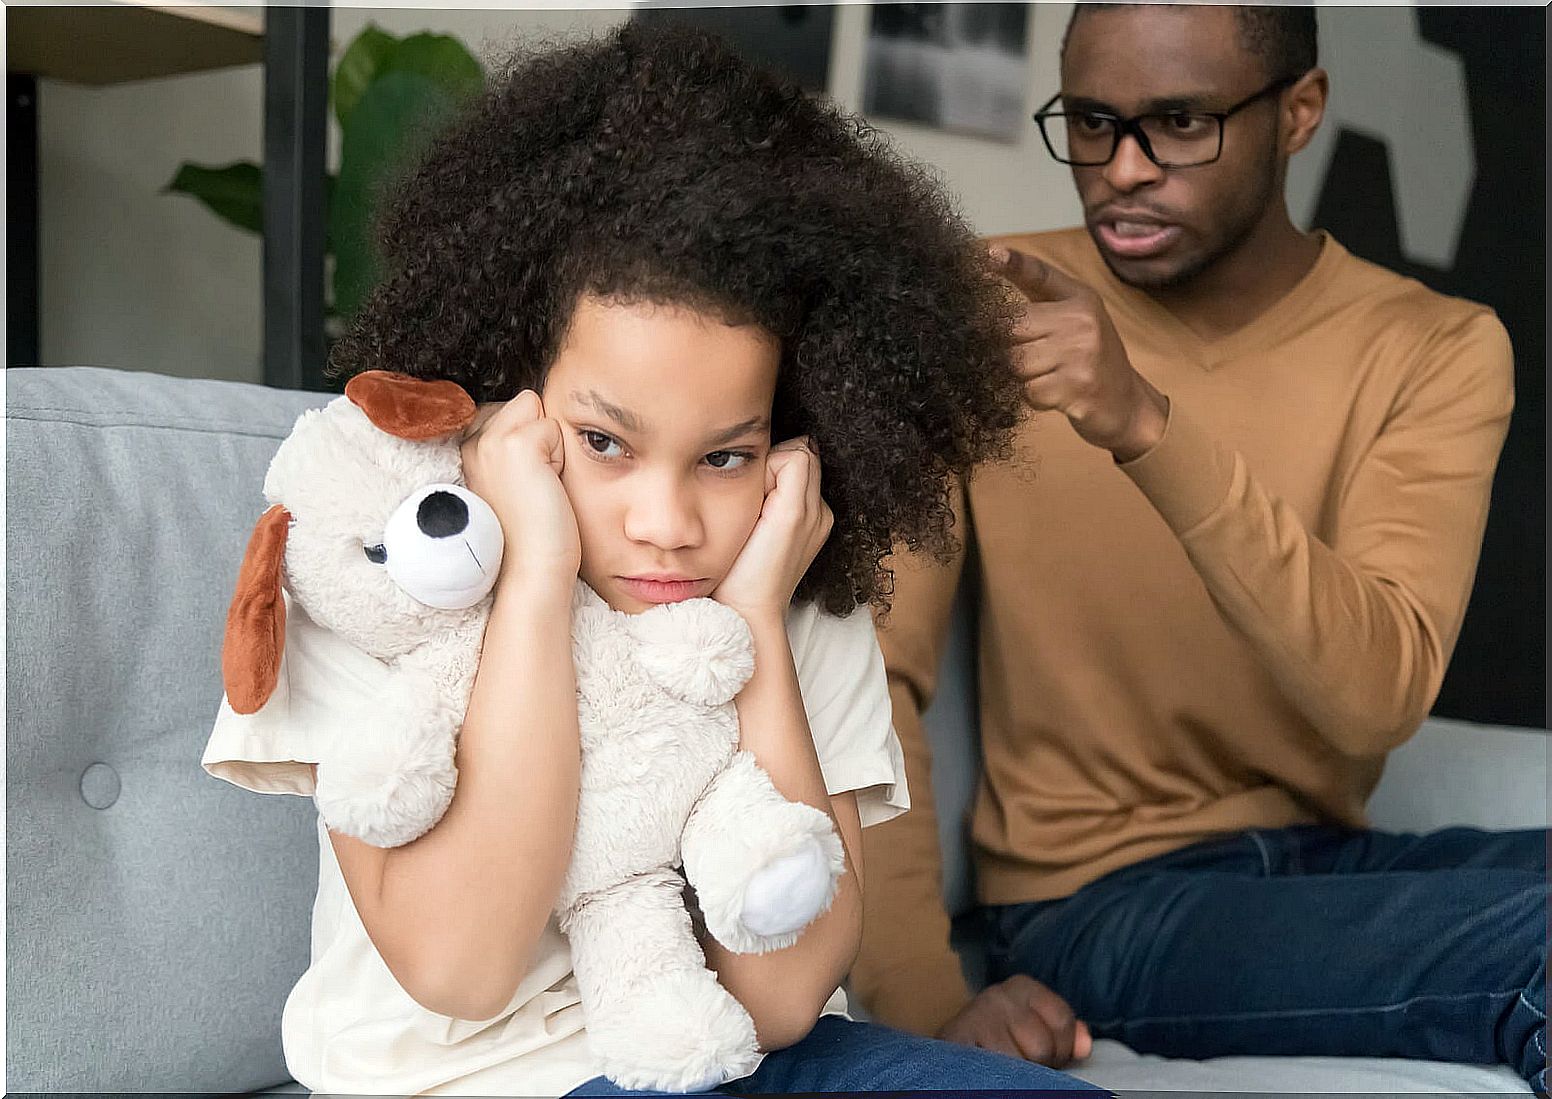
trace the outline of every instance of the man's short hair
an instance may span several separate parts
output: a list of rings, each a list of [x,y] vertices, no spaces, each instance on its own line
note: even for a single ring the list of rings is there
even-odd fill
[[[1294,6],[1232,5],[1237,20],[1241,46],[1264,61],[1269,80],[1300,77],[1318,64],[1316,15],[1313,7],[1302,5]],[[1087,14],[1114,8],[1146,6],[1137,4],[1079,3],[1075,7],[1064,36],[1061,50],[1064,56],[1074,26]]]

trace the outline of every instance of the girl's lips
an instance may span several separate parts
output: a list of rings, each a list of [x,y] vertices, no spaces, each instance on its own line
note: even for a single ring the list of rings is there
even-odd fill
[[[1117,255],[1129,258],[1148,258],[1161,253],[1169,248],[1181,234],[1180,226],[1146,222],[1131,222],[1120,218],[1097,223],[1096,228],[1106,249]]]
[[[709,586],[705,579],[680,579],[672,580],[638,577],[617,577],[619,583],[630,593],[644,602],[660,604],[678,602],[710,593],[704,590]]]

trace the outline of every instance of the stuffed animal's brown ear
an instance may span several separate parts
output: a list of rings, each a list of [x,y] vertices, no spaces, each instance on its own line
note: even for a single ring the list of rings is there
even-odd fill
[[[222,656],[223,680],[228,702],[235,712],[247,715],[258,711],[269,698],[277,682],[284,641],[286,614],[281,588],[281,573],[291,515],[277,504],[266,511],[255,527],[244,556],[227,619]]]
[[[374,426],[391,435],[409,440],[420,441],[450,434],[467,425],[476,415],[476,403],[461,386],[449,380],[425,380],[389,371],[371,370],[352,377],[345,387],[345,396],[363,410]]]

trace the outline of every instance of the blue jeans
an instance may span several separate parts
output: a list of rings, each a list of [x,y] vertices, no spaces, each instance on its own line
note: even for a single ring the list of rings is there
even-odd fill
[[[987,1051],[915,1036],[878,1025],[825,1015],[801,1043],[767,1055],[754,1074],[722,1086],[717,1092],[732,1095],[889,1092],[937,1090],[1005,1096],[1038,1096],[1099,1095],[1108,1093],[1051,1069]],[[623,1090],[600,1077],[572,1091],[570,1096],[653,1096],[671,1093]]]
[[[1460,828],[1424,835],[1399,835],[1321,826],[1300,826],[1227,835],[1114,872],[1064,899],[986,908],[989,980],[1026,973],[1062,994],[1097,1037],[1114,1037],[1137,1051],[1190,1058],[1242,1055],[1386,1056],[1511,1065],[1539,1091],[1546,1091],[1547,832],[1492,833]]]

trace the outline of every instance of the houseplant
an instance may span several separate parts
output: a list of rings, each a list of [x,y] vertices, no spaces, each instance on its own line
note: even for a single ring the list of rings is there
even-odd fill
[[[332,260],[325,306],[327,329],[336,334],[355,312],[379,276],[369,228],[378,187],[415,151],[418,141],[434,130],[455,106],[484,87],[485,69],[456,37],[427,33],[396,37],[371,23],[350,42],[329,78],[330,107],[341,133],[339,167],[327,176],[326,265]],[[254,234],[262,231],[262,167],[248,160],[217,167],[185,162],[162,191],[193,196],[226,222]]]

